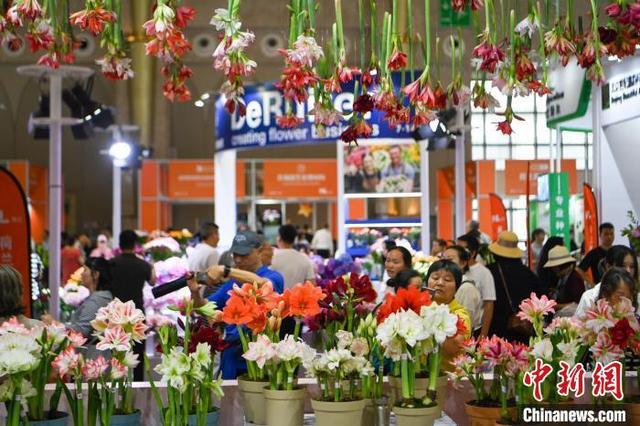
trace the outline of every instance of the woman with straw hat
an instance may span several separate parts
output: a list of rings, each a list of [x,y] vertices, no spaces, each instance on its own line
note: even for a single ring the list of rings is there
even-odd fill
[[[561,316],[572,316],[585,290],[584,281],[579,274],[574,270],[577,262],[575,258],[571,256],[568,250],[565,246],[561,245],[552,248],[549,252],[547,262],[542,266],[546,269],[551,271],[556,279],[552,282],[545,282],[551,290],[551,296],[557,303],[556,312]]]
[[[495,262],[487,267],[494,277],[496,293],[496,301],[493,318],[489,335],[494,334],[510,340],[517,340],[527,344],[530,336],[530,330],[525,324],[519,323],[515,315],[519,310],[519,304],[533,292],[540,296],[547,293],[542,284],[533,272],[522,263],[523,252],[518,246],[518,236],[512,231],[503,231],[499,236],[498,240],[489,245],[489,250],[494,254]]]

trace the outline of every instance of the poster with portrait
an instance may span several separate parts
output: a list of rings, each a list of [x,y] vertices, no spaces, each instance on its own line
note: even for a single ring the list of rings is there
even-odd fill
[[[344,148],[344,166],[345,194],[369,194],[373,193],[382,194],[407,193],[420,192],[420,154],[419,145],[413,142],[398,144],[364,144]]]

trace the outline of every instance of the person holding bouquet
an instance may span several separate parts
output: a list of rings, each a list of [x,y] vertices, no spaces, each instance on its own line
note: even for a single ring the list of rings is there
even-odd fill
[[[439,304],[445,304],[449,306],[450,312],[457,315],[459,319],[464,325],[465,332],[446,339],[442,347],[442,353],[441,369],[445,371],[450,371],[454,368],[449,362],[462,352],[464,341],[470,338],[471,334],[471,322],[469,314],[466,310],[455,298],[456,291],[462,284],[462,272],[458,266],[453,262],[449,260],[440,260],[433,263],[429,269],[427,276],[427,284],[428,288],[434,290],[432,299]]]

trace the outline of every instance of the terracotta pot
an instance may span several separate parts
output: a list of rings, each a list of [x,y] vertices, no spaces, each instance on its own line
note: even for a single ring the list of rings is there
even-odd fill
[[[436,420],[441,416],[441,409],[436,405],[432,407],[422,408],[405,408],[397,406],[392,407],[396,418],[396,426],[432,426]]]
[[[363,410],[367,402],[366,400],[360,400],[344,402],[334,402],[320,401],[312,399],[311,404],[315,414],[316,426],[354,426],[362,423]]]
[[[266,426],[302,426],[304,419],[304,405],[306,394],[306,389],[304,387],[292,390],[272,390],[267,387],[263,390],[266,403]]]
[[[69,414],[65,412],[57,412],[50,416],[54,418],[43,420],[30,420],[28,425],[45,426],[67,426],[69,422],[70,418]],[[47,411],[46,415],[48,418],[49,414]]]
[[[390,403],[393,404],[400,402],[402,398],[402,382],[400,377],[389,376],[389,382],[391,390]],[[441,411],[442,410],[446,397],[446,393],[448,382],[448,376],[439,376],[437,380],[436,389],[437,393],[436,400]],[[419,399],[425,397],[427,392],[429,378],[416,378],[414,388],[415,397]]]
[[[259,425],[263,425],[266,423],[265,402],[263,391],[264,387],[268,385],[268,382],[260,382],[250,381],[243,377],[238,378],[238,385],[242,398],[242,403],[245,420],[248,422]]]
[[[474,405],[468,402],[469,403],[465,403],[465,412],[469,419],[470,426],[494,426],[501,417],[501,407],[486,407]],[[516,408],[514,405],[513,407],[508,407],[510,418],[515,418]]]

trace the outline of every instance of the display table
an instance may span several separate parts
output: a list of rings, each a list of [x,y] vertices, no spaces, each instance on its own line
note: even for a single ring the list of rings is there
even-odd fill
[[[474,398],[472,386],[466,381],[461,383],[457,388],[449,381],[444,409],[445,415],[435,423],[439,426],[450,425],[468,426],[467,417],[464,410],[464,404]],[[219,426],[244,426],[243,412],[236,380],[228,380],[223,382],[223,388],[225,395],[219,403],[221,409]],[[158,414],[158,410],[149,383],[143,382],[134,383],[135,393],[135,406],[143,412],[143,421],[144,426],[161,426]],[[635,372],[629,372],[625,381],[625,395],[640,395]],[[591,378],[587,372],[585,379],[585,395],[576,400],[576,404],[591,404],[590,386]],[[299,383],[307,386],[310,394],[317,394],[318,390],[314,379],[300,378]],[[313,418],[309,397],[304,411],[309,414],[305,416],[305,425],[315,425]],[[54,385],[47,385],[48,395],[54,390]],[[164,395],[163,384],[157,383],[160,393]],[[61,407],[64,411],[65,402],[64,396],[61,400]],[[486,380],[491,380],[491,375],[485,375]]]

